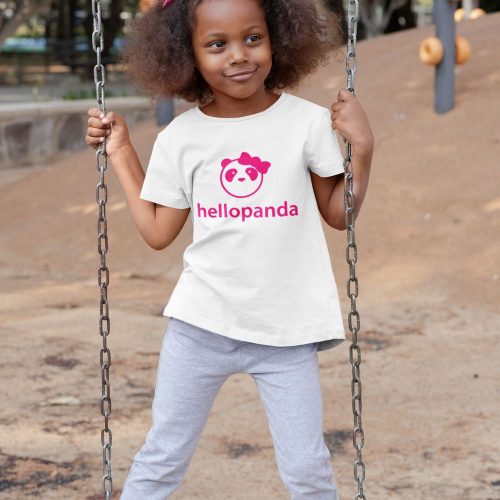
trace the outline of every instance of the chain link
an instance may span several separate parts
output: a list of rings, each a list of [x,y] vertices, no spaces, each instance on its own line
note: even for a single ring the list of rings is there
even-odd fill
[[[362,459],[361,451],[364,445],[364,433],[362,427],[361,410],[362,410],[360,364],[361,360],[361,352],[357,340],[357,334],[360,328],[360,316],[356,306],[356,299],[358,295],[358,281],[356,274],[355,265],[357,261],[357,248],[355,238],[355,198],[353,190],[352,152],[350,143],[343,139],[346,146],[346,157],[344,158],[345,184],[344,204],[345,208],[345,221],[347,233],[346,259],[349,266],[349,277],[347,281],[347,294],[351,302],[351,309],[348,316],[349,329],[352,335],[352,342],[349,349],[352,368],[352,380],[351,384],[352,400],[352,408],[354,419],[353,445],[356,450],[356,459],[354,463],[354,478],[357,483],[357,493],[354,500],[366,500],[363,483],[365,476],[365,466]],[[356,46],[357,24],[359,9],[358,0],[348,0],[348,40],[346,54],[347,89],[354,95],[354,79],[356,71]]]
[[[106,264],[106,255],[108,251],[108,241],[106,211],[106,205],[108,197],[108,192],[104,174],[107,168],[106,138],[103,143],[99,144],[96,154],[96,168],[99,173],[99,181],[96,188],[96,201],[98,205],[97,242],[97,247],[100,258],[100,265],[98,269],[98,283],[100,290],[99,323],[99,331],[102,338],[102,348],[100,352],[100,361],[102,392],[101,397],[101,414],[104,418],[104,425],[101,431],[101,437],[103,468],[102,486],[105,499],[110,500],[112,492],[111,457],[112,435],[108,420],[111,413],[111,394],[109,372],[111,364],[111,353],[107,345],[107,337],[110,332],[109,306],[107,292],[109,281],[109,270]],[[104,44],[101,13],[101,0],[91,0],[93,20],[92,47],[96,54],[97,62],[94,68],[94,80],[96,87],[96,96],[98,107],[102,113],[106,114],[104,86],[105,86],[105,69],[101,62],[101,55]]]

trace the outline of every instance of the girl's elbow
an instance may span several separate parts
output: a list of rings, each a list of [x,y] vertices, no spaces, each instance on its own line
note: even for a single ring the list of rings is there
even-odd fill
[[[150,247],[154,249],[155,250],[160,251],[166,249],[169,245],[168,243],[164,242],[160,242],[155,244],[150,244]]]
[[[326,221],[329,226],[340,231],[342,231],[346,229],[345,222],[343,219],[336,217],[338,218],[332,218]]]
[[[157,238],[150,237],[146,237],[144,236],[143,238],[147,245],[154,250],[160,251],[163,250],[169,246],[169,243],[163,239],[164,240]]]
[[[149,241],[148,246],[154,250],[158,251],[162,250],[166,248],[167,247],[156,243],[152,243],[150,242]]]
[[[331,227],[339,231],[345,231],[346,229],[346,227],[344,223],[342,222],[338,222],[330,224]]]

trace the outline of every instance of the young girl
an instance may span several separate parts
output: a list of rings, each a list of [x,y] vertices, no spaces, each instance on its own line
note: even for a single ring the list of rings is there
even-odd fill
[[[177,96],[198,104],[181,114],[157,134],[146,175],[131,143],[124,117],[110,111],[105,117],[96,108],[90,109],[86,142],[95,149],[105,138],[107,152],[125,193],[134,222],[147,244],[158,251],[172,244],[190,214],[194,228],[193,241],[183,255],[184,269],[163,313],[170,318],[160,354],[152,413],[153,424],[141,449],[136,454],[121,496],[123,500],[162,500],[174,492],[184,478],[216,396],[224,381],[233,373],[247,373],[253,377],[268,418],[280,476],[292,499],[334,500],[339,498],[328,451],[323,434],[323,412],[317,351],[329,349],[345,340],[341,310],[320,216],[333,228],[344,230],[344,206],[343,159],[334,129],[352,143],[356,215],[366,193],[373,150],[373,136],[366,116],[357,99],[347,90],[341,88],[331,110],[278,89],[295,86],[342,44],[341,23],[334,15],[320,16],[312,0],[160,0],[133,22],[124,54],[131,80],[152,97]]]

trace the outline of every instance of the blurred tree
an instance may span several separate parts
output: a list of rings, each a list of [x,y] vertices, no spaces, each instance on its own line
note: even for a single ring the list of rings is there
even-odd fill
[[[20,25],[25,24],[34,16],[40,16],[46,26],[45,37],[54,49],[50,59],[69,66],[74,71],[79,67],[84,67],[84,72],[89,79],[93,79],[93,71],[95,63],[95,56],[91,44],[93,28],[93,18],[91,10],[91,0],[0,0],[0,46],[8,36],[13,36]],[[412,0],[359,0],[359,16],[357,38],[361,40],[404,29],[416,27],[415,15],[412,8]],[[104,37],[104,47],[101,60],[105,66],[116,61],[116,54],[110,53],[115,38],[124,34],[126,29],[125,20],[134,18],[137,14],[158,0],[101,0]],[[346,18],[346,9],[348,0],[314,0],[342,17],[345,32],[347,27]],[[479,0],[479,6],[488,12],[500,11],[500,0]],[[83,54],[75,49],[78,36],[84,36],[89,44],[87,53]]]
[[[361,0],[359,4],[359,12],[360,24],[359,28],[360,34],[360,39],[365,38],[372,38],[389,32],[416,26],[416,21],[413,13],[411,0]],[[405,20],[405,24],[401,25],[399,21],[401,17]]]
[[[416,27],[416,20],[412,8],[412,0],[359,0],[359,15],[357,31],[357,39],[359,40],[405,29]],[[342,25],[344,32],[344,43],[347,43],[347,14],[348,0],[321,0],[328,10],[337,14],[343,19]]]
[[[52,51],[51,58],[60,63],[69,66],[74,73],[78,67],[83,67],[83,71],[88,79],[93,79],[93,74],[95,63],[95,54],[92,47],[93,19],[91,4],[90,0],[51,0],[51,13],[47,18],[47,25],[46,35],[50,42]],[[103,50],[101,54],[101,61],[104,66],[115,62],[115,58],[110,52],[116,37],[121,35],[124,22],[121,16],[126,0],[101,0],[101,14],[104,36]],[[88,44],[87,51],[83,53],[77,49],[78,35],[84,36]]]
[[[50,6],[51,0],[12,0],[0,2],[0,45],[2,45],[8,37],[13,36],[20,25],[27,22],[30,17],[38,15],[48,10]]]
[[[124,6],[124,0],[109,0],[106,2],[104,1],[101,3],[107,7],[101,14],[104,36],[104,46],[101,54],[102,64],[105,66],[110,63],[115,62],[110,56],[110,50],[116,37],[121,34],[124,23],[121,16]],[[87,14],[84,25],[87,38],[91,42],[93,30],[93,17],[91,8],[86,9]],[[90,43],[89,50],[89,61],[93,62],[87,66],[87,74],[90,80],[94,78],[93,72],[95,63],[95,53]],[[90,1],[86,1],[86,5],[90,5]]]
[[[412,0],[407,0],[400,8],[396,8],[392,13],[387,24],[384,29],[383,33],[385,34],[398,31],[417,27],[416,18],[412,8],[413,4]],[[388,3],[386,0],[386,5]]]

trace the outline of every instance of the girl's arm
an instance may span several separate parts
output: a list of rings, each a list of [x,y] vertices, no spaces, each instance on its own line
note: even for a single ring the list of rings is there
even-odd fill
[[[130,143],[109,156],[124,192],[133,219],[135,224],[146,243],[154,249],[159,250],[166,248],[173,242],[183,227],[190,212],[190,208],[181,209],[159,205],[149,201],[139,198],[145,176],[142,166],[135,150]]]
[[[352,144],[352,153],[351,162],[353,174],[353,189],[355,201],[354,212],[354,219],[356,220],[364,200],[367,191],[371,167],[373,152],[373,142],[366,144]],[[343,178],[341,182],[337,182],[333,188],[328,204],[328,218],[331,226],[342,231],[346,229],[345,220],[345,209],[344,202],[345,182]]]
[[[338,101],[331,106],[332,114],[332,125],[352,146],[351,164],[353,173],[353,190],[355,199],[354,218],[358,215],[367,191],[373,154],[374,148],[374,138],[366,115],[361,105],[355,96],[348,89],[340,89],[338,96]],[[332,188],[326,212],[331,225],[340,230],[346,230],[344,200],[345,182],[337,182]]]
[[[121,184],[134,222],[146,243],[154,249],[159,250],[166,248],[173,242],[181,230],[189,214],[190,208],[181,209],[159,205],[140,198],[140,194],[145,178],[145,174],[137,154],[130,141],[127,125],[124,117],[109,111],[105,117],[98,108],[92,108],[87,111],[89,116],[86,143],[96,149],[106,136],[106,151]]]

